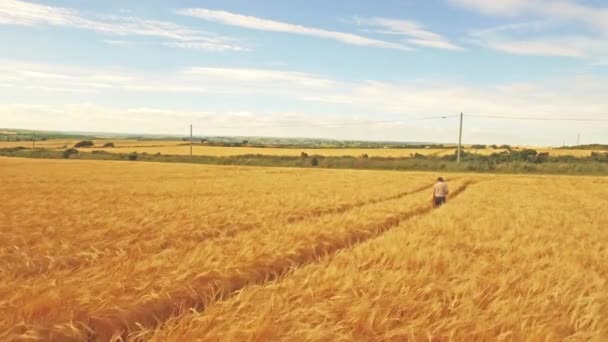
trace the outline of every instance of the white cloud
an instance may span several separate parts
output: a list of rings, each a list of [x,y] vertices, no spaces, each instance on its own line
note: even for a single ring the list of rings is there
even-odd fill
[[[188,49],[223,52],[224,51],[238,51],[236,52],[250,51],[249,47],[228,44],[220,42],[212,41],[197,41],[191,42],[178,41],[174,42],[166,42],[162,45],[173,47]]]
[[[216,80],[254,83],[258,85],[269,82],[288,83],[304,87],[325,88],[330,87],[337,82],[318,76],[301,72],[285,71],[265,69],[228,68],[195,67],[185,70],[184,74],[191,76],[196,76],[208,81]]]
[[[498,1],[476,0],[448,0],[453,4],[467,8],[477,10],[483,13],[501,16],[515,16],[528,14],[557,19],[573,21],[595,28],[605,33],[608,32],[608,8],[595,7],[587,5],[571,0],[504,0]]]
[[[485,14],[506,17],[515,17],[536,18],[536,21],[510,24],[471,32],[470,36],[475,43],[493,49],[514,54],[569,57],[587,59],[593,64],[601,66],[608,58],[608,7],[596,7],[571,0],[512,0],[496,1],[474,0],[447,0],[458,6],[478,11]],[[563,35],[563,29],[577,34]]]
[[[42,5],[18,0],[1,0],[0,5],[0,24],[9,25],[36,26],[53,26],[68,27],[89,30],[103,34],[121,36],[135,35],[169,39],[181,43],[183,47],[190,47],[212,51],[244,51],[245,49],[231,39],[195,30],[170,22],[146,19],[132,16],[100,15],[84,14],[72,9]],[[106,41],[106,43],[115,44],[121,41]]]
[[[228,134],[247,135],[251,134],[272,135],[281,135],[281,132],[308,132],[308,136],[323,137],[315,133],[327,134],[336,128],[381,126],[386,127],[390,124],[402,126],[401,122],[390,122],[357,118],[345,118],[338,115],[327,115],[320,117],[312,113],[299,112],[235,111],[180,111],[171,109],[150,107],[109,107],[86,103],[71,103],[58,106],[11,103],[9,104],[0,104],[0,117],[6,117],[2,124],[11,128],[26,127],[31,129],[71,131],[164,134],[186,134],[187,127],[192,123],[198,129],[203,129],[205,134]],[[20,115],[10,115],[18,112]]]
[[[605,39],[601,37],[584,35],[552,35],[551,30],[560,28],[560,24],[555,21],[533,21],[499,26],[470,32],[470,40],[474,43],[488,48],[513,54],[568,57],[592,60],[596,60],[608,57],[608,46]]]
[[[398,82],[359,81],[343,82],[321,75],[290,70],[233,68],[194,67],[172,71],[145,72],[112,68],[84,68],[5,61],[0,60],[0,83],[4,89],[0,101],[0,117],[3,124],[16,127],[100,131],[113,131],[121,129],[127,132],[170,133],[180,131],[189,120],[207,129],[206,134],[306,136],[370,139],[431,140],[444,142],[450,138],[433,133],[451,129],[451,120],[417,121],[411,118],[452,115],[461,111],[470,114],[552,118],[577,117],[608,119],[608,105],[604,97],[608,79],[600,76],[579,77],[575,79],[553,79],[543,83],[502,84],[494,87],[468,85],[449,82],[414,81]],[[482,129],[478,142],[521,142],[518,137],[521,128],[530,129],[533,137],[538,122],[531,122],[478,120],[475,124]],[[568,130],[575,125],[585,132],[608,128],[607,120],[603,126],[599,123],[543,122],[543,129],[549,135]],[[115,96],[129,99],[129,106],[118,109],[106,108],[93,104],[100,99],[114,102]],[[501,141],[490,135],[498,124],[502,129]],[[174,102],[166,100],[174,96],[183,96],[194,100]],[[223,99],[220,111],[213,104],[219,95]],[[13,101],[27,101],[30,105],[15,106]],[[158,93],[164,96],[139,96],[143,93]],[[91,101],[88,105],[72,105],[80,101]],[[225,104],[233,104],[233,110],[225,110]],[[410,127],[409,131],[399,131],[404,127]]]
[[[211,10],[203,8],[190,8],[177,11],[180,14],[226,25],[241,27],[249,29],[265,31],[289,33],[316,37],[338,41],[346,44],[409,51],[411,48],[403,44],[374,39],[350,33],[332,31],[323,29],[267,19],[239,14],[225,11]]]
[[[60,65],[28,63],[0,59],[0,83],[10,84],[12,89],[19,89],[30,92],[39,90],[78,94],[117,91],[169,93],[174,94],[186,94],[249,95],[271,93],[281,97],[304,93],[315,96],[336,85],[336,81],[315,74],[285,70],[245,68],[201,67],[184,68],[172,71],[142,72],[110,67],[90,68],[82,68]]]
[[[355,20],[357,24],[378,28],[372,32],[383,34],[404,36],[408,37],[407,42],[410,44],[440,49],[453,50],[461,50],[463,48],[452,43],[446,38],[434,32],[428,30],[414,21],[384,18],[380,17],[364,18],[357,17]]]

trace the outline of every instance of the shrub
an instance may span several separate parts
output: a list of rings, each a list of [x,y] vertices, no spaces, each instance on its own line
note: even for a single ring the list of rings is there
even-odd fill
[[[113,142],[109,142],[105,144],[101,147],[104,148],[114,148],[115,146]]]
[[[424,159],[425,157],[424,155],[419,153],[415,153],[413,156],[413,158],[420,159]]]
[[[471,146],[473,149],[486,149],[486,145],[479,144],[476,144]]]
[[[138,159],[138,156],[136,152],[133,152],[127,155],[127,159],[131,161],[134,161]]]
[[[303,158],[307,158],[308,156],[309,155],[305,152],[301,152],[301,157]]]
[[[312,158],[311,163],[312,166],[318,166],[319,164],[319,160],[315,157],[316,158]]]
[[[78,150],[74,148],[70,148],[63,151],[62,156],[63,158],[68,159],[72,157],[74,155],[78,155]]]
[[[592,152],[590,158],[596,161],[601,162],[608,162],[608,154],[607,152],[603,153],[597,152]]]
[[[360,157],[360,158],[365,159],[369,158],[368,154],[362,154]]]
[[[14,147],[4,148],[3,150],[8,152],[11,153],[26,149],[25,147],[21,146],[18,146]]]
[[[539,163],[547,162],[549,159],[549,153],[547,152],[540,152],[542,153],[538,153],[536,162]]]
[[[84,141],[80,141],[74,145],[74,148],[84,148],[93,147],[94,145],[93,141],[87,140],[82,140]]]

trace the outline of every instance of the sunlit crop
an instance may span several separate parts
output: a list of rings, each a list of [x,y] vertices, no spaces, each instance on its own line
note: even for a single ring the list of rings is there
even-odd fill
[[[497,339],[602,340],[608,336],[606,281],[608,273],[608,231],[606,179],[599,177],[548,177],[445,174],[453,193],[446,207],[432,210],[430,187],[437,175],[428,173],[228,167],[149,163],[9,159],[1,158],[0,173],[0,340],[109,340],[116,337],[163,341],[222,340],[342,340]]]

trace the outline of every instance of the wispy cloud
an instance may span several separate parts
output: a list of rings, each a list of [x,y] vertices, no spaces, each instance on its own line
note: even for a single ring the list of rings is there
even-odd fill
[[[366,46],[407,51],[411,50],[411,48],[403,44],[375,39],[355,34],[328,30],[320,28],[306,26],[279,21],[244,15],[225,11],[213,10],[202,8],[189,8],[176,11],[182,15],[194,17],[209,21],[227,25],[241,27],[254,30],[278,32],[310,36],[332,40],[347,44],[359,46]]]
[[[75,10],[66,8],[49,6],[17,0],[1,0],[0,5],[0,24],[9,25],[36,26],[51,26],[68,27],[94,31],[105,35],[127,36],[131,35],[152,37],[166,39],[182,43],[182,47],[190,47],[212,51],[241,51],[246,50],[231,39],[212,34],[191,29],[171,22],[147,19],[133,16],[115,15],[105,15],[86,13],[81,13]],[[186,41],[190,45],[183,45]]]
[[[453,50],[463,50],[463,48],[452,43],[446,38],[441,35],[426,29],[415,21],[377,17],[366,18],[356,17],[355,22],[359,25],[376,28],[372,32],[388,35],[396,35],[406,37],[407,43],[420,46],[440,49]]]
[[[584,25],[593,27],[604,32],[608,32],[608,8],[596,7],[580,3],[573,0],[509,0],[497,1],[475,0],[447,0],[451,3],[462,7],[472,9],[488,14],[500,16],[517,16],[526,14],[535,15],[564,20],[575,21]]]
[[[590,35],[562,35],[552,34],[554,29],[559,29],[560,22],[548,20],[509,24],[470,32],[470,40],[474,43],[488,48],[513,54],[567,57],[592,60],[600,59],[608,56],[608,47],[604,38]]]
[[[538,19],[536,21],[516,23],[472,31],[469,37],[477,44],[493,49],[513,54],[570,57],[575,58],[586,59],[597,65],[608,59],[608,7],[596,7],[571,0],[537,0],[533,1],[523,0],[492,1],[476,0],[447,0],[452,4],[465,8],[474,10],[484,14],[509,18],[530,17]],[[575,34],[563,35],[564,28]]]
[[[30,92],[38,91],[83,94],[91,94],[117,90],[142,93],[189,94],[241,95],[272,94],[279,96],[294,96],[300,94],[319,95],[327,89],[334,87],[338,82],[323,76],[305,72],[259,68],[192,67],[169,71],[145,72],[108,67],[95,67],[81,68],[62,65],[29,63],[0,59],[0,84],[10,84],[10,88]]]
[[[232,81],[239,82],[252,82],[258,85],[270,82],[283,82],[305,87],[326,88],[335,84],[336,82],[316,75],[300,72],[263,69],[231,68],[194,67],[183,71],[186,75],[199,77],[208,80]]]

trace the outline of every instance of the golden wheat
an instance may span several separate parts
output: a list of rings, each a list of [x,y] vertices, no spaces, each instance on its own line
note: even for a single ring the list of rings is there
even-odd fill
[[[608,299],[605,286],[608,274],[607,225],[606,177],[570,177],[449,175],[453,196],[446,207],[434,211],[430,203],[430,187],[436,175],[428,173],[228,167],[150,163],[14,159],[0,158],[0,318],[0,340],[109,340],[113,338],[165,341],[213,340],[449,340],[542,339],[601,340],[608,337]]]
[[[430,215],[406,222],[381,237],[294,271],[276,283],[251,286],[228,300],[210,305],[205,312],[173,319],[150,337],[156,341],[203,340],[365,341],[406,340],[606,340],[608,336],[608,251],[605,246],[608,223],[608,202],[605,179],[554,177],[500,177],[473,185],[462,197]]]
[[[371,235],[377,228],[364,225],[398,205],[401,211],[410,210],[412,198],[422,189],[427,189],[432,180],[429,175],[374,172],[354,172],[202,167],[183,165],[2,159],[2,177],[13,181],[2,184],[3,222],[3,237],[0,247],[2,280],[0,292],[8,293],[0,326],[8,327],[22,321],[35,326],[47,326],[93,316],[122,316],[135,312],[167,294],[184,297],[194,281],[210,274],[221,276],[223,272],[242,282],[266,278],[272,270],[260,273],[255,269],[261,263],[271,268],[274,261],[288,260],[293,251],[301,251],[289,262],[306,262],[323,252],[317,244],[334,239],[338,245],[356,237],[353,232]],[[350,223],[359,221],[360,231],[354,230]],[[19,288],[25,280],[29,286]]]

